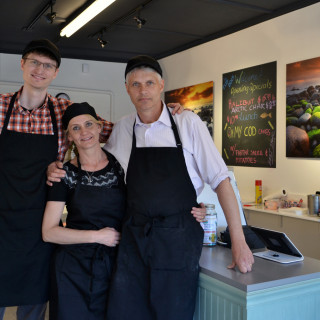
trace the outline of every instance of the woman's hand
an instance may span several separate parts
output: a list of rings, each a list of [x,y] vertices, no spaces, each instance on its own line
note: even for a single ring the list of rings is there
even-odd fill
[[[206,209],[204,204],[202,203],[200,203],[201,208],[195,207],[193,207],[191,213],[198,222],[203,222],[204,219],[206,215]]]
[[[120,238],[120,233],[113,228],[106,227],[97,231],[96,230],[97,236],[97,238],[95,242],[111,247],[114,247],[119,244]]]

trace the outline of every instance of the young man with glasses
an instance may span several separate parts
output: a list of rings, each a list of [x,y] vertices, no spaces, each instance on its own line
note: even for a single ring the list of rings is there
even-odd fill
[[[24,84],[17,93],[0,94],[0,244],[0,319],[2,319],[7,306],[18,306],[17,313],[17,319],[39,320],[45,318],[46,303],[48,299],[48,290],[50,257],[52,250],[51,245],[42,241],[41,228],[43,214],[46,202],[46,170],[48,165],[58,159],[62,161],[67,150],[61,119],[66,109],[72,102],[68,100],[55,98],[46,92],[48,87],[58,74],[61,58],[58,48],[50,40],[43,39],[31,41],[23,51],[21,62]],[[106,139],[110,134],[113,124],[103,120],[103,134]]]

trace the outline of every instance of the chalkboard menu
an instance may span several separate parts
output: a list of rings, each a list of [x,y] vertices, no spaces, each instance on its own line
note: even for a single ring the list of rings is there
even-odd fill
[[[234,166],[267,167],[276,168],[276,62],[272,62],[228,73],[223,75],[223,115],[222,119],[223,123],[222,155],[227,165]]]

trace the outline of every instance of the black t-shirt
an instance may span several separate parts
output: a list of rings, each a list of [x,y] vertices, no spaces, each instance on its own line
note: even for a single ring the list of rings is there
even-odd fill
[[[121,166],[117,160],[110,154],[108,154],[108,158],[113,157],[115,165],[115,168],[112,167],[110,163],[104,168],[98,171],[92,172],[88,172],[81,170],[82,175],[81,184],[86,185],[100,187],[115,188],[119,188],[118,174],[123,181],[124,177],[124,172]],[[53,183],[53,187],[49,187],[47,201],[57,201],[66,202],[68,197],[74,190],[78,182],[78,176],[79,172],[78,167],[72,164],[68,161],[62,166],[66,172],[66,176],[59,183]],[[116,174],[115,170],[117,169],[118,175]]]

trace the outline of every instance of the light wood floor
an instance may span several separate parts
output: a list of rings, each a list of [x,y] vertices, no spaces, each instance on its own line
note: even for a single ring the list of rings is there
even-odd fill
[[[6,310],[3,320],[16,320],[16,307],[7,307]],[[49,319],[48,308],[47,309],[45,319],[46,320],[48,320]]]

